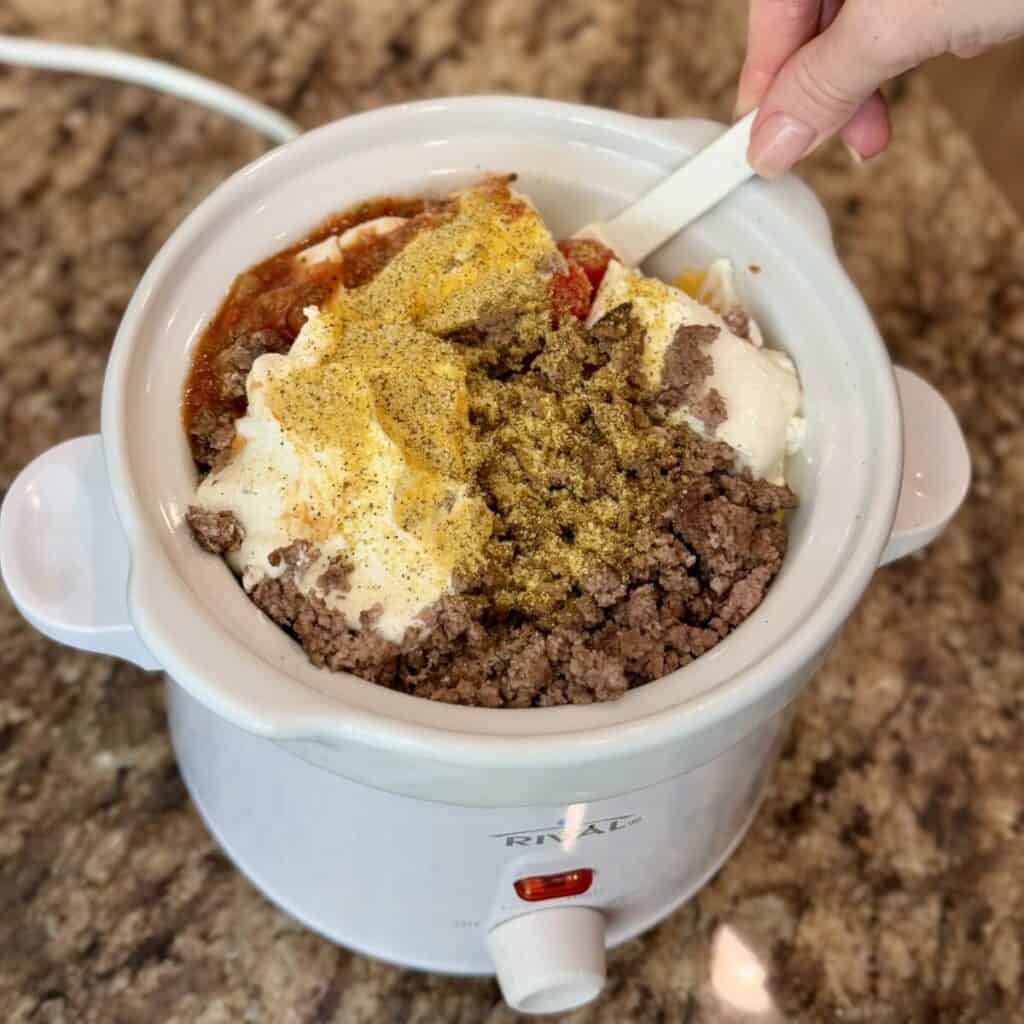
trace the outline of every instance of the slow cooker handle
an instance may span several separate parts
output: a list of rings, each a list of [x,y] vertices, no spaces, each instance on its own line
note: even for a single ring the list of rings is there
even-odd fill
[[[944,530],[961,506],[968,492],[971,478],[971,464],[967,444],[953,410],[935,388],[909,370],[897,366],[895,375],[903,416],[904,464],[902,484],[894,526],[881,560],[883,566],[926,546]]]
[[[0,508],[0,572],[11,597],[21,614],[44,634],[62,644],[127,660],[149,671],[161,668],[135,632],[129,615],[127,597],[131,553],[113,505],[100,435],[90,435],[59,444],[34,460],[12,483]]]

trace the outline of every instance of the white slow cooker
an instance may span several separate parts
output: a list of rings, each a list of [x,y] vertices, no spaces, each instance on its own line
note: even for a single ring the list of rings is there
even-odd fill
[[[652,926],[703,885],[740,841],[755,812],[796,696],[815,671],[879,565],[924,545],[941,531],[965,496],[970,472],[965,444],[950,409],[926,383],[892,365],[865,306],[837,260],[823,208],[799,181],[752,182],[649,260],[648,271],[667,277],[727,254],[738,267],[740,292],[772,341],[796,360],[806,393],[807,440],[788,474],[801,499],[785,564],[762,606],[717,648],[686,668],[604,705],[519,710],[466,708],[434,703],[311,667],[301,649],[251,604],[223,562],[198,550],[183,520],[197,478],[181,425],[180,400],[192,348],[236,273],[299,238],[325,215],[371,195],[449,191],[490,171],[515,171],[557,236],[616,212],[722,130],[712,122],[647,120],[587,107],[516,98],[469,98],[396,106],[334,122],[276,150],[234,175],[191,214],[157,255],[131,300],[113,347],[103,393],[102,434],[62,444],[34,461],[10,488],[0,518],[0,556],[5,583],[25,618],[55,640],[166,672],[172,738],[186,783],[207,824],[242,871],[275,902],[325,936],[373,956],[429,971],[497,974],[508,1003],[529,1013],[567,1009],[595,997],[603,982],[604,950]]]

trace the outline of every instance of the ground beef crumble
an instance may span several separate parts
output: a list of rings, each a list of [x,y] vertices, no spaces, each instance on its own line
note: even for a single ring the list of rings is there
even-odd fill
[[[723,320],[736,336],[747,340],[751,340],[751,317],[745,310],[738,308],[734,308],[723,316]]]
[[[662,388],[659,399],[665,409],[672,410],[695,401],[704,382],[713,373],[713,363],[707,349],[720,333],[720,329],[713,325],[684,325],[679,327],[665,354],[662,373]]]
[[[329,560],[328,565],[319,577],[317,582],[320,589],[326,593],[341,594],[347,593],[350,588],[350,577],[354,567],[351,562],[340,556],[334,556]]]
[[[708,433],[714,435],[719,427],[728,417],[728,410],[724,398],[716,388],[710,388],[702,397],[693,404],[693,413],[703,424]]]
[[[218,353],[214,360],[220,386],[221,397],[227,400],[244,399],[246,394],[246,380],[254,362],[260,356],[267,353],[285,353],[289,350],[291,342],[287,335],[279,330],[271,328],[240,331],[228,346]]]
[[[189,426],[189,439],[194,459],[203,467],[217,469],[228,459],[236,434],[236,425],[237,415],[227,410],[202,409],[195,416]]]
[[[234,513],[227,511],[209,511],[196,506],[190,506],[186,514],[186,520],[198,543],[206,550],[214,554],[223,555],[239,549],[245,537],[243,526]]]
[[[280,577],[266,577],[255,585],[250,595],[255,604],[280,625],[290,630],[300,642],[314,665],[337,671],[348,671],[370,681],[389,685],[393,682],[398,664],[399,649],[373,630],[373,611],[363,612],[359,630],[350,629],[344,615],[330,609],[321,598],[303,593],[296,583],[293,569],[287,569]]]
[[[589,331],[579,325],[563,328],[546,344],[525,345],[507,321],[496,317],[456,340],[471,350],[474,380],[471,416],[493,446],[480,471],[480,483],[498,521],[486,568],[425,612],[398,645],[374,631],[375,609],[364,613],[357,630],[329,606],[327,597],[301,592],[296,581],[320,555],[316,548],[301,540],[270,554],[274,576],[263,579],[250,591],[254,603],[297,638],[315,665],[356,675],[414,695],[447,702],[495,707],[531,707],[612,700],[631,688],[666,675],[710,650],[759,606],[785,555],[787,535],[779,513],[797,504],[789,488],[757,480],[735,468],[733,449],[664,420],[661,395],[652,400],[643,386],[640,360],[643,337],[627,306],[616,309]],[[574,546],[573,532],[612,490],[629,512],[621,544],[576,580],[551,557],[553,539],[537,524],[549,522],[569,554]],[[549,447],[536,464],[529,464],[519,447],[540,444],[538,437],[516,435],[523,423],[508,411],[529,403],[549,411],[553,401],[593,429],[577,431],[569,448]],[[706,332],[682,331],[675,380],[686,389],[703,380]],[[630,435],[640,422],[645,444],[631,450],[616,445],[617,417],[601,418],[618,403],[630,406]],[[322,592],[346,592],[351,565],[336,559],[318,580]],[[204,546],[216,551],[220,534],[213,539],[199,514],[188,518]],[[511,581],[528,572],[531,588],[544,599],[527,604]],[[548,508],[542,520],[523,509],[525,493],[536,494]],[[507,508],[498,491],[515,495]],[[572,381],[587,383],[573,393]]]

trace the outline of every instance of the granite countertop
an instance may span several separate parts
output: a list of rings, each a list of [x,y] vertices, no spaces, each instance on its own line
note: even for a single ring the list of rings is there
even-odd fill
[[[804,171],[829,205],[840,250],[898,360],[930,378],[956,407],[970,440],[977,478],[969,504],[943,539],[926,553],[881,571],[824,669],[804,695],[772,789],[746,841],[710,886],[663,925],[612,954],[607,995],[573,1021],[1005,1021],[1024,1019],[1024,787],[1022,783],[1024,622],[1024,234],[967,143],[918,78],[894,88],[897,143],[887,157],[861,168],[832,146]],[[497,1022],[513,1020],[491,982],[432,978],[376,963],[329,945],[269,905],[224,859],[188,802],[168,744],[160,680],[128,666],[55,646],[27,628],[4,596],[0,601],[0,1020],[15,1022]],[[0,29],[128,47],[186,64],[261,97],[310,125],[357,110],[412,97],[499,90],[585,100],[645,114],[727,116],[742,49],[743,1],[549,0],[265,0],[239,16],[228,0],[14,0],[0,7]],[[117,320],[149,259],[183,215],[220,180],[265,147],[252,133],[174,100],[105,82],[0,70],[0,400],[2,482],[55,441],[97,429],[101,373]],[[765,981],[761,1015],[728,1003],[714,981],[713,961],[739,942]]]

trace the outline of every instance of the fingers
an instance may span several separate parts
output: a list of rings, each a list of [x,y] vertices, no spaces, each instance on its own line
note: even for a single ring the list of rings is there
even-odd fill
[[[891,138],[891,127],[887,103],[880,92],[876,92],[859,108],[850,121],[841,131],[841,136],[848,146],[862,159],[870,159],[884,151],[887,147]],[[818,32],[823,32],[831,26],[843,5],[844,0],[823,0]]]
[[[882,153],[887,147],[891,138],[891,126],[887,103],[880,92],[876,92],[863,104],[841,131],[841,138],[863,159],[870,159]]]
[[[813,37],[819,28],[822,0],[750,0],[747,56],[741,73],[735,115],[740,118],[757,106],[784,64],[796,51]]]
[[[870,157],[885,148],[891,135],[887,107],[877,91],[882,83],[944,50],[968,56],[1024,32],[1024,3],[1017,0],[855,0],[751,0],[751,48],[741,89],[740,108],[761,105],[747,157],[757,171],[768,178],[781,174],[837,131],[861,156]],[[787,57],[782,54],[795,43],[799,47]],[[815,26],[808,31],[808,18],[816,15]],[[795,42],[810,30],[810,41]],[[788,21],[780,21],[781,12],[788,11]]]
[[[957,4],[943,0],[941,17],[945,24],[946,37],[946,47],[957,56],[967,58],[979,55],[995,46],[1024,34],[1024,5],[1018,0],[987,0],[982,4]]]
[[[754,126],[748,158],[758,172],[770,178],[783,173],[806,154],[858,115],[858,124],[851,128],[854,147],[866,157],[888,141],[888,119],[879,100],[871,99],[881,83],[912,64],[920,39],[893,36],[894,20],[889,4],[851,0],[841,8],[833,23],[823,33],[801,48],[784,66],[761,103],[761,111]],[[896,18],[896,30],[906,23],[903,18]],[[912,7],[918,0],[900,0]]]

